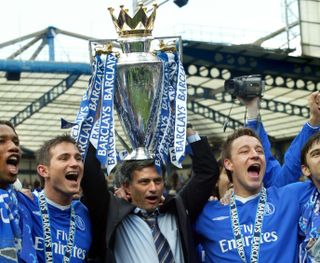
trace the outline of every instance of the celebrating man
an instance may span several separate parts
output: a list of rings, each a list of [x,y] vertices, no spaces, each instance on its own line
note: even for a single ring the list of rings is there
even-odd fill
[[[100,165],[95,156],[95,151],[91,145],[85,163],[85,171],[82,183],[83,193],[86,198],[93,225],[93,236],[94,244],[91,256],[101,262],[124,262],[128,263],[145,262],[151,263],[162,262],[197,262],[190,223],[194,222],[210,195],[214,183],[218,174],[218,169],[208,144],[204,138],[191,144],[193,155],[193,167],[194,175],[183,189],[174,197],[167,197],[161,206],[160,200],[164,190],[164,177],[159,175],[152,160],[138,161],[128,161],[121,166],[119,172],[125,179],[120,181],[124,182],[127,193],[130,197],[131,202],[116,197],[111,193],[107,191],[104,174],[100,171]]]
[[[10,122],[6,121],[0,121],[0,262],[17,262],[17,254],[21,248],[21,232],[19,226],[19,217],[16,197],[12,187],[12,185],[17,178],[19,161],[21,156],[19,144],[19,140],[14,128]]]
[[[298,262],[298,223],[301,212],[301,204],[307,201],[314,188],[312,182],[290,184],[281,188],[270,187],[266,190],[263,186],[262,181],[265,174],[266,164],[263,148],[259,138],[252,130],[245,128],[236,131],[228,137],[222,148],[222,156],[225,168],[233,180],[234,192],[227,207],[216,201],[208,202],[197,220],[195,227],[196,231],[200,236],[202,245],[206,255],[206,262],[294,262]]]
[[[31,230],[34,247],[37,253],[38,262],[71,262],[76,263],[85,262],[86,257],[91,243],[91,227],[86,207],[79,201],[73,201],[73,195],[78,193],[80,189],[80,184],[83,174],[83,165],[82,158],[74,140],[69,135],[62,135],[45,142],[39,151],[37,171],[44,186],[44,190],[37,195],[33,195],[33,201],[21,193],[18,196],[20,213],[29,214],[27,220],[32,222]],[[24,221],[20,222],[23,226]]]
[[[320,193],[319,195],[320,187],[320,168],[319,164],[320,160],[320,133],[317,133],[310,138],[303,148],[301,154],[301,160],[302,170],[303,174],[309,178],[313,182],[316,187],[312,193],[307,203],[304,205],[302,215],[299,223],[302,233],[305,237],[303,241],[300,246],[300,262],[320,262]]]

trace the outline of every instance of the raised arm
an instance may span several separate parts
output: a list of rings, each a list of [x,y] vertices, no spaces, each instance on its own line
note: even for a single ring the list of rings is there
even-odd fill
[[[271,152],[271,146],[266,132],[262,123],[258,118],[259,112],[259,98],[249,102],[244,102],[248,110],[248,121],[246,126],[255,130],[261,139],[264,148],[266,159],[266,174],[264,178],[264,184],[266,187],[275,186],[279,187],[297,181],[301,175],[300,153],[303,146],[310,136],[319,131],[320,119],[319,92],[313,92],[308,99],[308,103],[310,110],[310,117],[309,122],[304,125],[299,133],[291,143],[284,156],[284,162],[282,166],[274,157]]]
[[[218,179],[219,173],[218,165],[212,151],[211,150],[207,138],[203,137],[202,136],[201,140],[190,143],[192,149],[193,155],[191,156],[192,160],[192,172],[193,174],[188,182],[182,189],[178,194],[182,197],[189,214],[191,221],[194,221],[200,212],[210,196],[212,192],[212,190]]]
[[[94,147],[90,144],[88,152],[86,158],[84,166],[84,176],[82,180],[81,185],[83,190],[84,198],[84,202],[88,208],[92,225],[92,238],[93,242],[90,251],[90,257],[94,258],[98,257],[103,258],[105,250],[105,238],[107,214],[109,199],[110,198],[109,193],[103,172],[100,164],[95,155],[96,151]]]
[[[302,128],[298,135],[294,139],[291,143],[285,154],[284,163],[281,168],[279,172],[273,180],[274,181],[274,185],[279,186],[290,183],[298,181],[298,180],[302,174],[301,171],[301,151],[304,145],[311,136],[319,131],[320,119],[320,102],[319,104],[320,95],[318,91],[311,94],[308,98],[308,104],[310,111],[310,116],[309,120]]]

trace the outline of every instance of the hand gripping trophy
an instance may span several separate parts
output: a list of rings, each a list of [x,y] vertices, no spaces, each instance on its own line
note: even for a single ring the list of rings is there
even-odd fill
[[[182,46],[180,37],[162,37],[156,38],[151,36],[155,20],[157,5],[153,5],[153,11],[149,17],[146,13],[146,9],[141,4],[133,18],[129,16],[128,11],[122,5],[118,18],[114,16],[114,8],[109,8],[113,22],[119,35],[118,39],[100,39],[90,40],[90,49],[94,59],[92,64],[93,72],[89,82],[88,88],[81,102],[79,111],[77,115],[75,124],[72,129],[71,134],[75,138],[84,157],[90,140],[97,149],[97,157],[102,165],[106,167],[109,174],[119,159],[131,160],[154,159],[157,166],[171,162],[179,168],[184,157],[186,139],[187,103],[187,90],[185,74],[181,61],[181,52]],[[116,148],[116,136],[114,116],[114,108],[117,113],[122,127],[131,146],[126,155],[120,155]]]

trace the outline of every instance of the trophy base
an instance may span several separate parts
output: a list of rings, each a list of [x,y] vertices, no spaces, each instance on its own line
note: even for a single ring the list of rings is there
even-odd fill
[[[151,154],[149,151],[142,147],[141,147],[134,149],[131,153],[124,158],[125,161],[132,160],[145,160],[154,159],[154,154]]]

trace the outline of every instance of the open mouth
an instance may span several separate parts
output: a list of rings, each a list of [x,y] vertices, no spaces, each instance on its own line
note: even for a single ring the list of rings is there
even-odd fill
[[[260,164],[254,164],[250,166],[249,166],[247,170],[249,175],[254,178],[258,178],[259,176],[259,175],[261,168]]]
[[[17,166],[19,164],[20,158],[18,155],[12,155],[7,159],[6,163],[10,165]]]
[[[259,173],[261,168],[259,164],[254,164],[250,166],[249,165],[248,172],[255,172]]]
[[[20,156],[15,154],[12,154],[14,155],[10,155],[7,159],[6,162],[8,169],[10,173],[10,174],[15,175],[19,174],[18,173],[19,167],[18,167],[20,160]]]
[[[158,199],[158,197],[156,196],[149,196],[145,198],[148,200],[148,201],[153,203],[157,201]]]
[[[66,179],[70,181],[74,181],[77,182],[79,175],[79,173],[74,171],[75,172],[68,172],[65,177]]]

